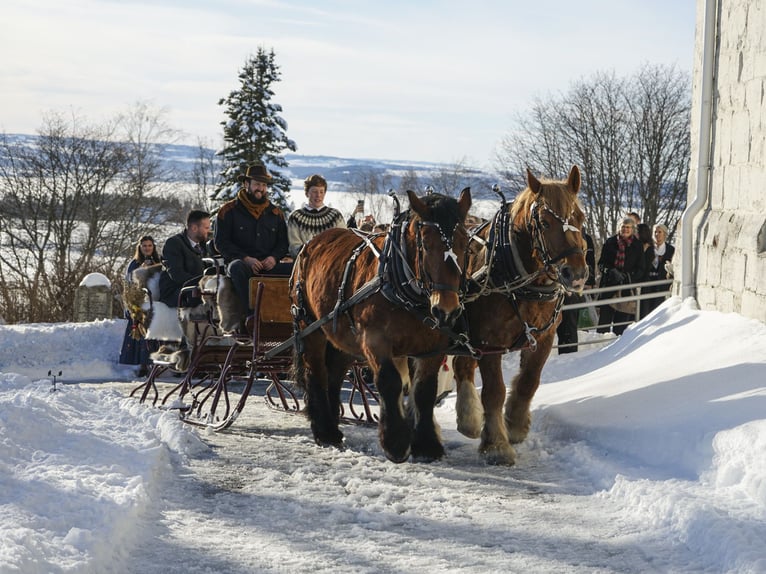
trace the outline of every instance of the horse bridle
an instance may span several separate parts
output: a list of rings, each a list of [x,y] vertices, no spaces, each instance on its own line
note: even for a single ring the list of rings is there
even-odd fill
[[[537,202],[533,202],[530,208],[530,213],[527,223],[527,230],[532,237],[534,242],[543,262],[543,268],[548,275],[552,280],[560,282],[560,262],[572,255],[584,253],[582,247],[578,247],[572,246],[551,257],[544,234],[544,224],[540,217],[540,211],[544,210],[550,214],[562,224],[563,232],[572,231],[580,234],[581,230],[569,223],[572,213],[566,218],[556,212],[543,202],[539,208]]]
[[[417,279],[421,288],[429,298],[432,291],[451,291],[457,293],[462,301],[462,295],[464,291],[465,279],[465,274],[458,261],[457,255],[454,253],[453,248],[455,234],[461,227],[465,232],[465,228],[458,222],[453,229],[451,238],[446,234],[438,222],[426,221],[419,219],[416,223],[416,250],[417,248],[416,260],[418,264],[419,277]],[[423,244],[421,231],[423,227],[428,227],[436,229],[445,248],[444,255],[444,261],[451,260],[461,277],[460,285],[457,288],[447,284],[437,283],[433,281],[430,274],[425,267],[424,262],[426,249]]]

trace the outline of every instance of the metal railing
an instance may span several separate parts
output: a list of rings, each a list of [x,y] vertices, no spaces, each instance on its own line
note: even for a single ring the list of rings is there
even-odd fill
[[[611,326],[626,326],[640,320],[640,300],[659,298],[667,298],[672,294],[670,288],[674,279],[664,279],[651,281],[590,289],[583,292],[586,300],[582,302],[563,305],[561,310],[574,310],[586,308],[596,308],[606,305],[634,301],[636,302],[636,309],[634,318],[630,321],[612,322]],[[603,339],[558,345],[553,348],[560,348],[603,343]],[[632,294],[600,300],[597,296],[603,293],[609,293],[632,290]],[[666,290],[642,293],[642,289],[648,287],[661,287],[666,286]],[[591,331],[599,328],[598,321],[593,325],[585,327],[577,327],[581,331]]]

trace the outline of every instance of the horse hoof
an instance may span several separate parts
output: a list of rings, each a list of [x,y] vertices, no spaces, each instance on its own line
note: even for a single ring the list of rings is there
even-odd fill
[[[412,444],[411,451],[413,459],[418,462],[430,462],[438,460],[444,457],[445,451],[442,443],[433,437],[424,441],[414,440]]]
[[[481,435],[481,425],[476,426],[469,421],[465,424],[461,423],[463,422],[458,420],[457,429],[460,433],[468,438],[475,439],[479,438]]]
[[[405,452],[399,453],[395,453],[387,449],[383,449],[387,459],[397,464],[405,462],[409,459],[410,454],[410,450],[408,447]]]
[[[527,436],[531,427],[531,415],[528,411],[519,416],[507,416],[505,421],[509,439],[512,444],[517,444],[523,442]]]
[[[434,450],[430,452],[426,452],[422,451],[416,452],[413,447],[412,455],[413,461],[423,463],[429,463],[437,461],[441,459],[445,456],[445,452],[443,448],[439,450]]]
[[[317,433],[313,436],[316,444],[322,447],[333,447],[342,449],[344,445],[344,436],[342,432],[338,431],[333,432]]]
[[[497,446],[480,448],[480,452],[484,457],[486,464],[500,466],[512,466],[515,464],[516,454],[515,450],[509,445],[506,447]]]

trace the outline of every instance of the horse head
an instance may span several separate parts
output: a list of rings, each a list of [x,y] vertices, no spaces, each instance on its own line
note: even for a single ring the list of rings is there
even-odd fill
[[[515,230],[525,229],[530,236],[533,248],[533,255],[538,269],[542,269],[551,280],[557,281],[568,291],[582,291],[588,276],[588,269],[585,259],[587,247],[582,232],[584,214],[576,198],[582,181],[579,169],[575,164],[571,169],[567,179],[563,181],[539,180],[527,169],[527,188],[521,192],[514,202],[512,209],[513,226]]]
[[[414,268],[418,280],[429,297],[430,312],[439,325],[452,325],[462,311],[460,292],[464,276],[461,268],[467,246],[467,236],[464,223],[471,204],[470,188],[464,188],[458,200],[439,194],[431,194],[419,199],[413,191],[407,191],[412,212],[416,215],[409,221],[407,237],[408,253],[414,254]]]

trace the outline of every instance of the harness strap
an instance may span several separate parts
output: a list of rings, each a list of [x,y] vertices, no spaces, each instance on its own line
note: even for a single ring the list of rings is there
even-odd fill
[[[351,271],[355,264],[357,258],[361,252],[367,245],[363,242],[356,247],[349,258],[346,262],[342,279],[338,288],[337,298],[335,306],[331,314],[333,317],[333,332],[337,331],[337,317],[340,312],[340,308],[343,303],[345,290],[351,275]]]
[[[299,343],[301,339],[309,335],[330,321],[335,319],[337,315],[370,296],[380,288],[380,278],[376,276],[366,283],[350,297],[337,306],[329,313],[324,316],[309,323],[304,329],[299,331],[296,328],[294,335],[282,343],[264,353],[264,358],[268,359],[295,345],[300,352],[300,347]],[[293,310],[294,317],[297,317],[301,310],[294,305]],[[299,289],[300,284],[297,284],[295,289]],[[308,321],[308,316],[303,318]]]
[[[400,216],[400,220],[395,221],[388,236],[380,258],[379,273],[382,282],[381,293],[391,302],[411,310],[425,310],[423,291],[414,272],[407,261],[405,236],[402,232],[407,223],[407,211]]]
[[[372,240],[373,239],[380,236],[380,233],[371,235],[354,228],[349,229],[364,241],[367,247],[369,247],[375,256],[376,258],[380,258],[380,253]]]
[[[491,223],[487,222],[478,228],[468,240],[480,242],[485,251],[485,263],[479,270],[471,275],[470,279],[479,286],[467,300],[468,302],[480,297],[494,292],[529,300],[553,300],[561,289],[558,283],[543,285],[532,285],[546,270],[541,269],[531,273],[527,272],[521,258],[510,217],[510,209],[504,205],[495,215]],[[478,235],[487,225],[490,225],[488,241]]]

